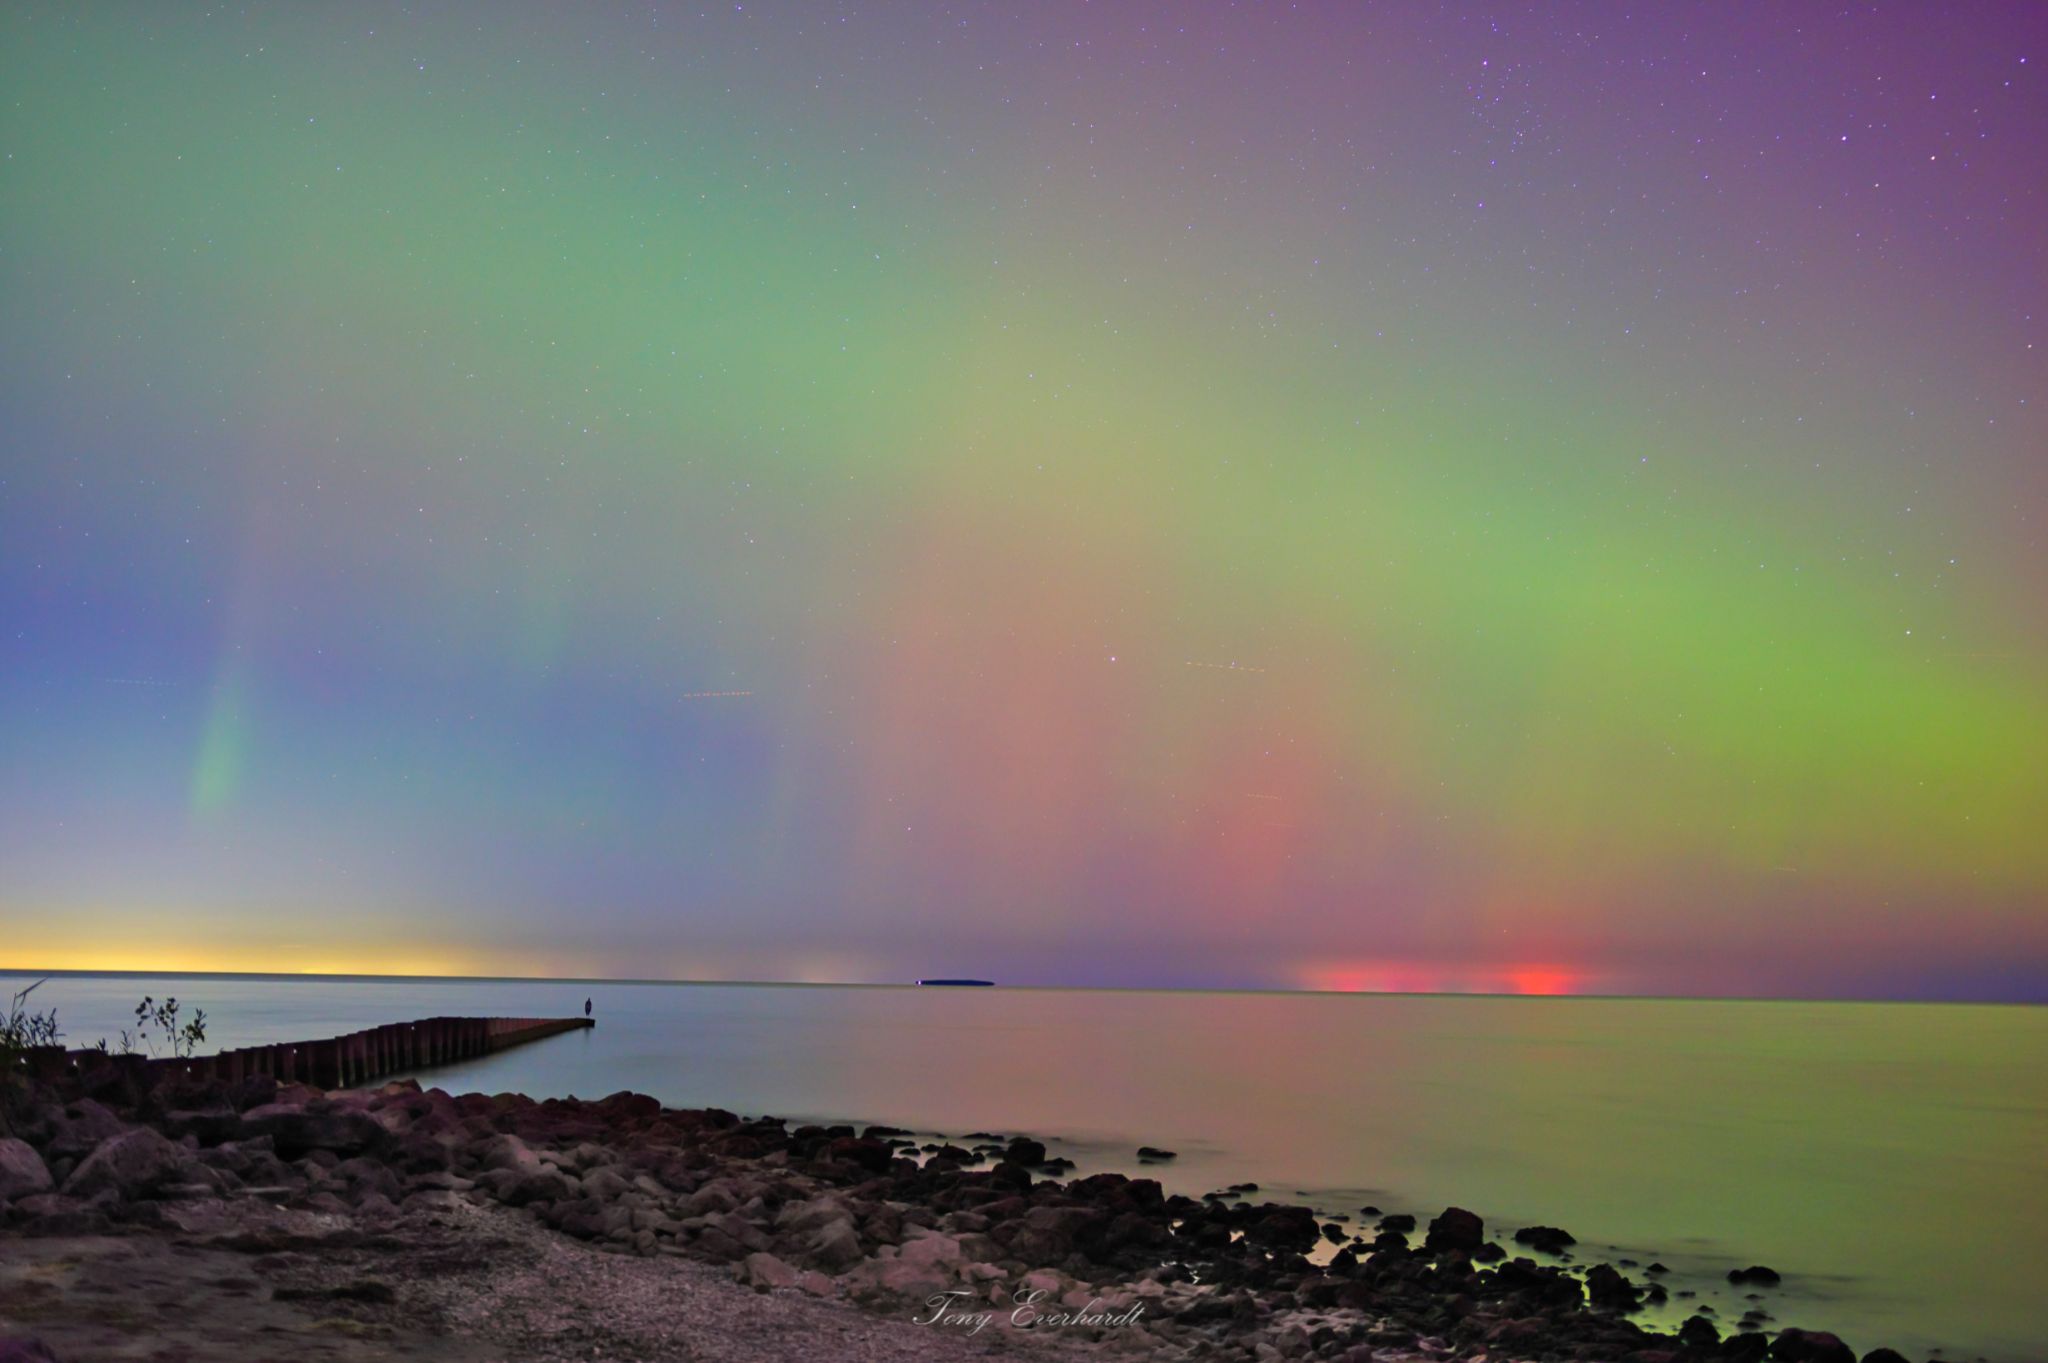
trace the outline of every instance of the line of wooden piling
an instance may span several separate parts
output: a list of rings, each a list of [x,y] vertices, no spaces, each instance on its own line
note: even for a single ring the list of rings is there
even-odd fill
[[[590,1018],[435,1017],[371,1028],[328,1039],[275,1043],[186,1058],[111,1056],[99,1050],[67,1051],[57,1047],[40,1048],[29,1055],[27,1068],[47,1078],[103,1064],[131,1065],[150,1080],[177,1079],[236,1081],[258,1075],[330,1089],[364,1085],[398,1073],[478,1057],[565,1032],[595,1026]]]

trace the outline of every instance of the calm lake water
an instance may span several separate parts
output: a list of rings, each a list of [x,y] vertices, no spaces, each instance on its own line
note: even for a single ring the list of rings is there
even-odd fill
[[[1363,1203],[1426,1216],[1457,1203],[1504,1231],[1535,1222],[1564,1226],[1581,1240],[1581,1258],[1660,1260],[1729,1326],[1749,1304],[1722,1281],[1730,1266],[1768,1263],[1787,1279],[1761,1303],[1783,1323],[1836,1330],[1860,1352],[1884,1343],[1914,1355],[2013,1363],[2048,1358],[2048,1017],[2044,1008],[1410,996],[208,977],[56,976],[37,993],[75,1046],[118,1031],[143,992],[206,1008],[213,1047],[309,1038],[433,1014],[569,1015],[594,996],[598,1028],[418,1076],[445,1089],[594,1097],[630,1087],[678,1106],[711,1105],[793,1119],[875,1121],[957,1136],[976,1129],[1048,1136],[1085,1171],[1135,1168],[1138,1143],[1179,1150],[1178,1162],[1141,1171],[1191,1195],[1250,1180],[1274,1197],[1355,1214]],[[1656,1320],[1674,1324],[1697,1303],[1676,1302]]]

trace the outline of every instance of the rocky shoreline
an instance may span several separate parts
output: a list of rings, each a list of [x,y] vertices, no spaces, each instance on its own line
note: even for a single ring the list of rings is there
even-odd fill
[[[592,1102],[423,1091],[412,1081],[334,1093],[267,1080],[147,1085],[113,1072],[30,1090],[0,1141],[0,1363],[73,1363],[100,1358],[567,1359],[1091,1357],[1416,1363],[1420,1360],[1602,1360],[1618,1363],[1858,1363],[1852,1350],[1828,1333],[1724,1328],[1701,1314],[1663,1335],[1627,1318],[1664,1289],[1604,1263],[1576,1272],[1548,1259],[1572,1243],[1557,1227],[1521,1227],[1507,1250],[1473,1213],[1450,1207],[1423,1227],[1398,1215],[1359,1235],[1303,1206],[1262,1201],[1248,1184],[1202,1199],[1165,1195],[1155,1180],[1106,1173],[1072,1180],[1037,1140],[988,1134],[920,1143],[894,1127],[800,1126],[716,1110],[675,1110],[631,1092]],[[1905,1363],[1882,1348],[1861,1363]],[[1146,1146],[1146,1164],[1173,1158]]]

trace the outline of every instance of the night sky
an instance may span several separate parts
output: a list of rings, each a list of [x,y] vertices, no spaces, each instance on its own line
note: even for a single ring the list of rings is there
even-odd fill
[[[965,973],[1025,983],[2048,999],[2048,5],[902,5],[52,6],[12,3],[0,28],[0,966],[555,974],[870,981]]]

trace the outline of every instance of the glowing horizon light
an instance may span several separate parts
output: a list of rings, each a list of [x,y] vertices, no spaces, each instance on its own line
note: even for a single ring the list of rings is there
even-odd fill
[[[1297,971],[1296,987],[1319,992],[1346,993],[1459,994],[1562,996],[1586,993],[1596,980],[1588,971],[1547,963],[1516,963],[1495,965],[1423,960],[1379,959],[1307,963]]]

